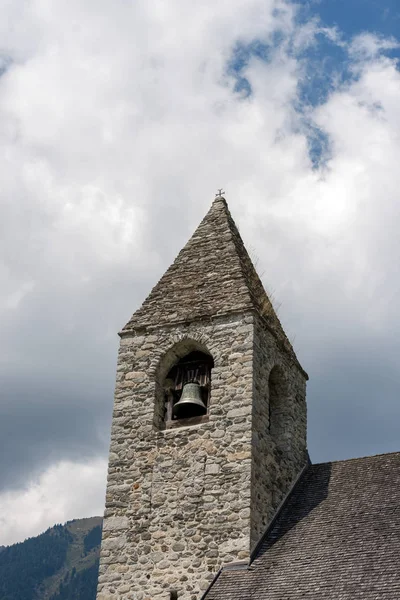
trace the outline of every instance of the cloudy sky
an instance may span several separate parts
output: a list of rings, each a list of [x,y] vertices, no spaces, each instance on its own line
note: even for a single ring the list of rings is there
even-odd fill
[[[400,176],[400,11],[397,0],[325,0],[296,3],[282,0],[56,0],[3,0],[0,24],[0,336],[0,545],[19,541],[57,522],[102,513],[118,338],[118,332],[180,250],[209,207],[217,188],[223,186],[233,215],[302,364],[309,373],[309,450],[314,462],[399,450],[400,392],[399,226]]]

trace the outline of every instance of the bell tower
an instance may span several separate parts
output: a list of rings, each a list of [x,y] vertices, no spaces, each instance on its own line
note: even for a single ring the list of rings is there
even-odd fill
[[[144,302],[120,333],[121,340],[118,361],[97,600],[199,600],[210,581],[222,566],[235,561],[248,561],[251,553],[274,514],[308,459],[306,444],[306,373],[301,367],[256,273],[223,197],[217,197],[197,230]]]

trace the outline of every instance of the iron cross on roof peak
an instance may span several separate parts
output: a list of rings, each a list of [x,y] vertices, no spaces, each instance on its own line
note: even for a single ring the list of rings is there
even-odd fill
[[[219,188],[216,194],[215,195],[216,198],[224,197],[222,196],[226,193],[223,190],[223,188]]]

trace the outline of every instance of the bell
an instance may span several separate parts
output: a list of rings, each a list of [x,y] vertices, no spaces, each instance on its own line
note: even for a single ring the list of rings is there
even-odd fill
[[[207,408],[201,398],[201,386],[197,383],[187,383],[183,388],[181,397],[174,407],[173,412],[174,416],[179,419],[200,416],[207,412]]]

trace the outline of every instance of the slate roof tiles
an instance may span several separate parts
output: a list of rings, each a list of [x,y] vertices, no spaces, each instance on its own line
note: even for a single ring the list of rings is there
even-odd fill
[[[206,595],[207,600],[400,600],[400,452],[346,461],[311,465],[302,476],[259,546],[251,566],[244,570],[223,570]]]

